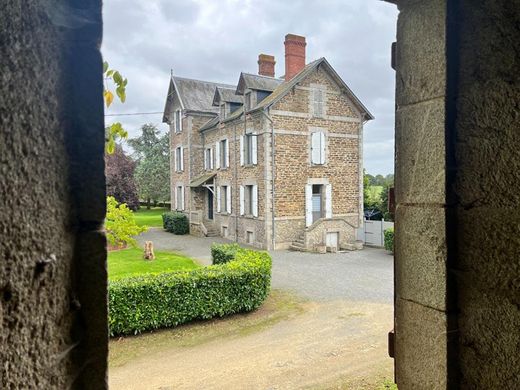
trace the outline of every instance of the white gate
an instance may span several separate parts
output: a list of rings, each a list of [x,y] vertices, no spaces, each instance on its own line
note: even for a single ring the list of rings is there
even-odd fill
[[[395,227],[393,222],[370,220],[364,220],[364,226],[358,229],[357,230],[357,239],[363,241],[367,245],[376,246],[380,247],[384,246],[384,230]]]

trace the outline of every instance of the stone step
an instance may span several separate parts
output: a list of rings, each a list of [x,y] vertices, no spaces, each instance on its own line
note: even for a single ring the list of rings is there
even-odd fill
[[[296,251],[304,252],[308,252],[308,251],[305,247],[301,246],[296,246],[298,245],[291,244],[289,248],[289,250]]]
[[[293,243],[292,241],[292,246],[299,247],[303,248],[305,246],[303,242],[295,241]]]

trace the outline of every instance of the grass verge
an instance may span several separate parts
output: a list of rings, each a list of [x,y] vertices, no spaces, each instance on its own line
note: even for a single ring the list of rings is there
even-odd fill
[[[162,214],[171,211],[166,208],[154,207],[148,210],[146,207],[141,207],[140,209],[134,212],[134,217],[136,222],[138,226],[159,227],[163,226],[162,218]]]

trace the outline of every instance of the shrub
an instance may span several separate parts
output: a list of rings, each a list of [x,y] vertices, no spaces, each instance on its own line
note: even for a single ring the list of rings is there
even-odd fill
[[[238,249],[234,259],[224,264],[214,265],[189,271],[180,271],[155,275],[145,275],[120,279],[109,282],[109,326],[111,335],[128,334],[136,334],[144,331],[167,327],[173,327],[192,320],[213,318],[253,310],[259,307],[269,294],[271,277],[271,259],[268,253],[242,249]]]
[[[226,263],[230,261],[235,257],[236,253],[241,247],[238,244],[234,243],[232,244],[212,244],[211,249],[212,264],[222,264]]]
[[[118,247],[129,245],[136,247],[136,242],[133,237],[147,230],[147,226],[138,226],[136,223],[132,212],[125,203],[119,204],[114,197],[109,196],[107,199],[107,210],[105,222],[106,238],[111,246]]]
[[[185,214],[178,212],[167,212],[162,215],[163,221],[163,228],[167,231],[174,234],[179,235],[183,235],[189,233],[189,222],[187,217]]]
[[[394,250],[394,228],[389,228],[384,231],[384,245],[385,249],[392,252],[393,254]]]

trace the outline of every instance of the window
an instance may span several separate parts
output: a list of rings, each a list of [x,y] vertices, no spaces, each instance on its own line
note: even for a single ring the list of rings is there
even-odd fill
[[[184,170],[184,149],[182,146],[178,146],[175,150],[175,170],[178,172],[180,172]]]
[[[204,168],[207,170],[211,170],[214,168],[213,157],[213,149],[211,148],[207,148],[205,149],[204,160]]]
[[[180,133],[182,130],[182,113],[180,109],[179,109],[174,112],[174,125],[175,133]]]
[[[176,188],[175,205],[176,210],[184,210],[184,186],[180,185],[179,184]]]
[[[217,212],[230,213],[231,213],[231,187],[227,185],[223,185],[225,186],[221,186],[217,187]]]
[[[325,115],[324,98],[325,91],[323,89],[315,88],[312,91],[312,106],[313,116],[316,117],[322,117]]]
[[[325,151],[326,144],[325,139],[325,135],[322,131],[311,132],[311,164],[316,165],[321,165],[325,164],[325,155],[326,149]]]
[[[258,185],[246,185],[240,187],[240,215],[247,215],[257,217],[258,215]]]
[[[332,188],[331,184],[328,184],[326,180],[322,180],[324,184],[307,184],[305,187],[305,205],[306,227],[310,226],[320,218],[332,218]]]
[[[223,139],[225,140],[217,141],[215,145],[216,151],[216,155],[217,169],[221,168],[225,168],[229,167],[229,160],[228,139]]]
[[[253,244],[254,242],[254,233],[251,231],[246,231],[246,242],[249,244]]]
[[[228,237],[228,227],[226,226],[222,226],[221,229],[222,230],[221,233],[222,237]]]
[[[240,140],[240,149],[241,165],[257,165],[257,135],[253,133],[251,134],[247,134],[242,136]]]

